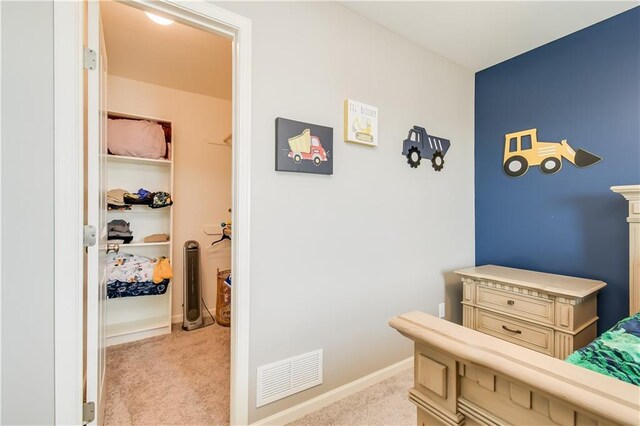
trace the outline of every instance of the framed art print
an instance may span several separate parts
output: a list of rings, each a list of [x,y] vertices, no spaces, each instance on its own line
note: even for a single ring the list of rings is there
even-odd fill
[[[352,100],[346,99],[344,105],[344,138],[345,142],[357,143],[372,146],[378,146],[378,108],[373,106]]]
[[[333,129],[329,127],[306,123],[283,118],[276,118],[276,171],[286,171],[329,175],[333,174]]]

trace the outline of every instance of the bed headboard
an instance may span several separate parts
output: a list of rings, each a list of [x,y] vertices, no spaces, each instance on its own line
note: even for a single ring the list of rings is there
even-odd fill
[[[633,315],[640,311],[640,185],[626,185],[624,186],[617,186],[611,187],[611,191],[621,194],[629,203],[629,207],[627,221],[629,224],[629,308],[630,312],[629,315]]]

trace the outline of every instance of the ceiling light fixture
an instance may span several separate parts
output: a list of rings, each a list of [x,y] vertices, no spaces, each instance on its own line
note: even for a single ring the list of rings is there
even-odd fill
[[[160,25],[166,26],[170,25],[174,23],[174,21],[163,17],[158,16],[149,12],[145,12],[146,15],[154,22]]]

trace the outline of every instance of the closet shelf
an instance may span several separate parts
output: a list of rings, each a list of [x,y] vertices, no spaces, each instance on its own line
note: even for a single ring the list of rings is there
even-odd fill
[[[170,245],[170,241],[162,242],[155,242],[147,243],[140,241],[132,241],[131,243],[125,244],[120,244],[120,249],[126,249],[127,247],[131,247],[162,246],[166,246]]]
[[[171,165],[172,161],[164,159],[152,159],[135,157],[115,155],[109,154],[107,157],[108,161],[115,162],[123,163],[140,164],[157,165],[166,166]]]
[[[164,211],[169,212],[173,206],[168,206],[160,208],[152,208],[145,205],[131,205],[131,209],[127,210],[107,210],[108,214],[114,214],[116,215],[134,213],[155,213]]]
[[[139,298],[131,294],[127,297],[115,297],[107,300],[106,319],[106,346],[115,345],[160,335],[171,333],[173,283],[165,288],[164,294],[139,294]],[[157,159],[109,154],[104,157],[107,169],[107,188],[112,189],[121,188],[131,192],[140,188],[166,192],[173,196],[174,168],[173,159],[161,158]],[[127,244],[119,244],[120,253],[136,254],[151,258],[163,256],[172,257],[173,241],[144,242],[144,236],[159,234],[172,235],[173,225],[173,209],[165,207],[153,209],[146,205],[137,204],[131,206],[130,210],[108,210],[107,215],[108,221],[119,219],[129,223],[130,229],[134,234],[134,240]],[[168,153],[172,153],[173,143],[171,122],[132,114],[109,112],[109,119],[146,120],[161,124]],[[126,154],[128,151],[117,151]],[[144,287],[139,288],[144,293]]]

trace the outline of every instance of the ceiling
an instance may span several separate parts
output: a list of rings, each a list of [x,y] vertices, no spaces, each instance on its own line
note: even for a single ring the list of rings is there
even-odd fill
[[[341,3],[350,9],[472,71],[479,71],[637,6],[639,1],[434,1],[413,2],[385,1],[347,1]],[[232,92],[232,56],[230,39],[178,23],[167,26],[156,25],[141,10],[113,1],[103,1],[101,5],[109,74],[229,100]]]
[[[177,23],[167,26],[161,26],[151,21],[141,10],[113,1],[100,2],[109,74],[172,88],[206,95],[231,101],[232,91],[232,59],[231,40],[216,34]]]
[[[504,2],[490,1],[372,2],[342,2],[346,7],[448,59],[473,71],[479,71],[635,7],[639,1],[514,1]]]

